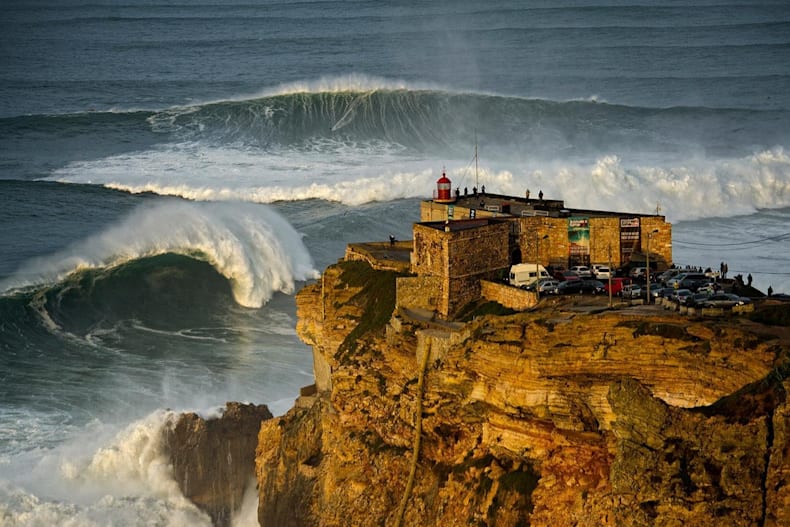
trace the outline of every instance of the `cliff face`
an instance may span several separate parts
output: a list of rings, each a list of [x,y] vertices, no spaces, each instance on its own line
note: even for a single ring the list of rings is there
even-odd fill
[[[318,396],[305,398],[285,416],[264,422],[259,433],[256,466],[259,488],[259,519],[261,526],[422,525],[573,526],[626,525],[790,525],[790,406],[787,400],[790,338],[780,330],[772,332],[747,320],[691,320],[657,310],[586,313],[566,305],[546,306],[537,311],[502,317],[485,316],[465,325],[440,323],[405,310],[389,319],[385,288],[392,278],[360,279],[358,266],[342,263],[327,269],[321,281],[304,289],[298,296],[299,334],[314,350]],[[416,434],[421,429],[413,487],[406,495]],[[424,364],[424,385],[418,381]]]
[[[221,417],[210,419],[205,419],[193,413],[182,414],[165,432],[165,443],[169,452],[175,478],[183,494],[211,517],[214,525],[221,527],[230,525],[233,513],[241,506],[245,488],[252,480],[254,460],[258,432],[262,421],[271,419],[272,415],[266,406],[236,403],[228,403]]]

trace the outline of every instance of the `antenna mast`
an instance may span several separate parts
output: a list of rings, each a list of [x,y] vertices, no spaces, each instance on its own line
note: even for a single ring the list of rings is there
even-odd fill
[[[474,156],[475,160],[475,187],[479,189],[478,172],[478,150],[477,135],[475,130],[475,152]]]

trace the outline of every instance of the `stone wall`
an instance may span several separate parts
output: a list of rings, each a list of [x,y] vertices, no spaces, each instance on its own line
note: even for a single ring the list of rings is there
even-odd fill
[[[655,257],[656,267],[651,264],[651,268],[656,268],[659,270],[663,270],[669,267],[672,263],[672,226],[664,221],[662,217],[641,217],[641,229],[642,245],[643,251],[647,251],[647,244],[648,234],[652,235],[649,244],[651,262]],[[654,229],[658,231],[653,233]]]
[[[542,265],[569,265],[568,218],[534,217],[514,218],[518,225],[514,229],[521,252],[522,262],[535,262],[536,256]],[[604,264],[610,262],[610,252],[612,265],[616,269],[627,262],[620,262],[620,216],[606,216],[604,217],[589,217],[590,235],[590,264]],[[638,256],[644,263],[644,253],[647,249],[647,236],[651,233],[650,248],[651,258],[658,263],[658,269],[664,269],[672,263],[671,225],[660,216],[640,216],[640,241],[637,246]],[[578,217],[585,216],[579,212]]]
[[[369,264],[373,268],[379,270],[405,273],[409,271],[410,265],[408,255],[412,246],[412,241],[400,241],[393,244],[386,242],[352,243],[347,246],[344,257],[345,261],[363,261]],[[406,257],[401,256],[406,253]]]
[[[451,318],[465,305],[480,298],[480,280],[494,278],[509,265],[508,240],[510,227],[508,222],[492,220],[471,220],[467,221],[454,221],[447,224],[442,223],[414,224],[414,247],[412,255],[412,272],[422,277],[428,276],[438,279],[437,300],[436,310],[443,318]]]
[[[442,231],[435,228],[420,224],[415,224],[413,228],[414,242],[412,255],[411,270],[414,274],[421,276],[429,275],[436,276],[445,276],[448,265],[447,247],[445,240],[450,237]]]
[[[515,229],[521,253],[521,262],[538,262],[544,265],[567,265],[568,253],[567,218],[535,217],[525,217],[515,220],[519,226]]]
[[[508,239],[510,226],[507,222],[494,222],[483,227],[455,232],[448,240],[449,286],[449,295],[446,316],[451,317],[467,304],[480,298],[480,279],[494,279],[501,270],[509,266]]]
[[[396,306],[424,309],[432,311],[436,311],[438,306],[442,282],[440,276],[428,275],[423,276],[411,277],[402,277],[396,279]]]
[[[620,260],[620,217],[608,217],[606,218],[591,218],[590,223],[590,264],[608,264],[611,260],[611,265],[616,268],[623,264]]]
[[[537,304],[537,296],[534,292],[522,290],[514,287],[494,282],[484,280],[480,282],[481,288],[481,296],[487,300],[494,301],[508,308],[521,311],[533,307]]]

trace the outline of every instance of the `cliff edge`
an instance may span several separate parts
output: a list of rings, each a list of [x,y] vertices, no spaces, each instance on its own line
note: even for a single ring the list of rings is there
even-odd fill
[[[539,310],[505,316],[481,316],[465,324],[440,322],[423,313],[394,308],[395,272],[375,271],[362,262],[341,262],[327,269],[320,280],[297,295],[299,336],[314,348],[316,393],[307,392],[287,414],[261,423],[255,465],[259,491],[259,521],[262,526],[430,525],[565,526],[720,525],[790,525],[790,406],[787,400],[790,347],[787,328],[761,325],[742,317],[714,320],[690,319],[658,310],[585,310],[561,301],[546,301]]]

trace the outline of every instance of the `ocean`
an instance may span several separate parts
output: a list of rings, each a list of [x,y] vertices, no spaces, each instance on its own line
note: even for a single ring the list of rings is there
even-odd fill
[[[0,24],[0,501],[1,526],[210,525],[209,519],[180,495],[161,449],[159,430],[180,411],[215,415],[227,400],[267,404],[276,415],[287,412],[301,387],[312,383],[311,352],[295,335],[295,292],[341,256],[348,242],[410,238],[421,199],[430,198],[443,169],[459,189],[483,183],[489,192],[522,196],[527,188],[576,208],[663,213],[673,225],[673,259],[679,264],[717,267],[726,261],[731,275],[752,275],[757,288],[790,293],[790,4],[782,0],[760,2],[608,0],[441,2],[304,1],[31,0],[7,3]],[[251,495],[233,525],[255,525],[255,497]]]

